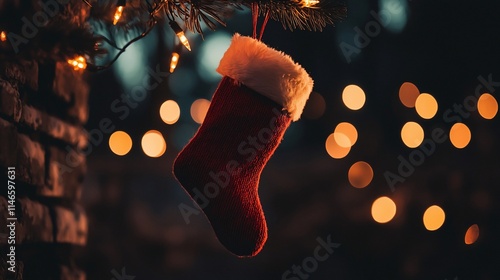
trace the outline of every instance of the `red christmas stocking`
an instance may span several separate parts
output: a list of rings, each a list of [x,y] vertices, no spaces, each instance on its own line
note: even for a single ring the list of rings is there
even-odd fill
[[[188,193],[207,216],[220,242],[230,251],[239,256],[254,256],[261,250],[267,238],[267,226],[258,194],[260,174],[282,139],[283,135],[291,122],[299,119],[314,83],[305,70],[288,56],[267,46],[258,40],[236,34],[221,61],[217,71],[224,76],[213,96],[206,118],[194,137],[177,157],[174,163],[174,175]],[[181,204],[179,207],[186,221],[193,212],[191,207]]]

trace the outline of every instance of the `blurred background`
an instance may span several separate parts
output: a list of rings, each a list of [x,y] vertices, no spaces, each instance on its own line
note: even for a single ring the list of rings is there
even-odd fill
[[[214,32],[206,30],[204,36],[187,33],[193,51],[182,50],[174,73],[166,76],[169,71],[175,36],[166,22],[161,23],[146,37],[129,47],[111,69],[89,76],[91,87],[88,132],[99,128],[103,120],[112,121],[112,131],[91,142],[83,199],[89,219],[88,249],[83,260],[88,279],[219,279],[500,279],[500,199],[500,180],[498,94],[500,87],[500,69],[498,0],[464,1],[350,0],[346,20],[319,32],[284,30],[279,22],[270,21],[263,38],[265,43],[290,55],[308,71],[315,81],[314,89],[301,120],[292,124],[283,141],[262,174],[259,191],[269,227],[269,238],[262,252],[252,259],[237,259],[219,244],[207,220],[202,214],[193,216],[187,225],[177,207],[182,203],[190,203],[190,199],[171,173],[174,158],[194,134],[202,122],[220,78],[215,70],[234,32],[251,35],[251,17],[249,11],[237,12],[225,27],[220,27]],[[328,237],[339,245],[325,261],[310,262],[320,238],[326,241]],[[302,274],[293,272],[293,265],[304,267]],[[144,91],[144,79],[149,79],[150,90]]]

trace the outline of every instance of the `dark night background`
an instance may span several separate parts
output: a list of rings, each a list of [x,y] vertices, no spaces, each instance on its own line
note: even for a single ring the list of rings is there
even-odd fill
[[[474,93],[481,76],[500,82],[499,1],[405,1],[407,21],[400,33],[384,29],[348,63],[340,48],[342,42],[354,45],[354,27],[363,29],[374,19],[369,11],[378,11],[383,1],[350,0],[348,4],[348,16],[344,21],[321,32],[283,30],[279,22],[270,21],[263,39],[265,43],[290,55],[308,71],[315,81],[314,91],[324,98],[327,110],[318,118],[314,118],[320,105],[310,102],[302,119],[291,126],[280,146],[262,173],[259,191],[269,227],[269,238],[262,252],[252,259],[239,259],[227,252],[218,242],[206,218],[202,215],[194,217],[189,225],[184,222],[177,206],[190,200],[171,174],[172,161],[199,126],[190,118],[189,107],[198,98],[210,99],[218,82],[205,80],[196,70],[203,57],[200,50],[215,36],[235,33],[250,34],[251,19],[248,13],[239,14],[215,32],[207,31],[204,42],[200,36],[189,36],[193,52],[183,52],[177,71],[166,79],[124,121],[109,109],[112,102],[131,89],[120,82],[120,68],[154,68],[158,65],[168,72],[172,35],[167,27],[157,29],[137,45],[143,61],[130,60],[135,53],[124,55],[113,69],[89,76],[91,83],[89,130],[97,128],[101,119],[110,118],[115,126],[131,135],[134,145],[130,153],[122,157],[114,155],[107,144],[108,134],[88,157],[88,172],[83,198],[89,218],[89,246],[84,258],[88,279],[113,279],[113,270],[120,272],[123,268],[137,280],[176,279],[281,279],[284,272],[313,254],[318,237],[325,239],[329,234],[334,242],[342,245],[306,279],[438,279],[500,279],[500,205],[499,117],[485,121],[476,111],[463,121],[472,131],[472,140],[465,149],[454,149],[449,140],[437,146],[436,151],[409,177],[392,191],[384,177],[386,171],[397,172],[399,155],[406,157],[412,152],[401,142],[400,129],[406,121],[415,121],[422,125],[428,138],[435,127],[448,131],[452,124],[443,119],[443,113]],[[423,120],[411,109],[404,107],[398,99],[399,86],[406,81],[414,83],[423,92],[431,93],[439,102],[439,111],[432,120]],[[325,141],[337,124],[344,121],[354,124],[360,136],[348,156],[339,160],[331,158],[325,150]],[[142,135],[151,128],[160,131],[167,141],[167,151],[159,158],[146,157],[139,146]],[[389,196],[397,203],[397,214],[391,222],[379,225],[371,218],[370,209],[373,201],[380,196]],[[362,190],[351,187],[347,178],[348,167],[360,160],[370,163],[374,171],[374,180]],[[348,84],[356,84],[364,89],[368,100],[360,111],[352,111],[343,106],[341,92]],[[446,211],[446,221],[438,231],[427,231],[422,222],[423,211],[433,204],[439,205]],[[171,98],[181,106],[181,119],[174,125],[163,124],[158,113],[160,105]],[[480,238],[472,246],[464,243],[465,231],[473,224],[479,224]],[[498,99],[498,84],[490,93]]]

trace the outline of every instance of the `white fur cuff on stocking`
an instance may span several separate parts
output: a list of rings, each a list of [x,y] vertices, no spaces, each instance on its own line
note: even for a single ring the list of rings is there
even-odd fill
[[[313,80],[301,66],[293,61],[291,57],[281,52],[269,47],[260,41],[252,38],[235,34],[232,39],[231,45],[225,53],[220,62],[217,72],[224,76],[227,76],[239,82],[278,103],[289,113],[294,122],[299,119],[313,87]]]

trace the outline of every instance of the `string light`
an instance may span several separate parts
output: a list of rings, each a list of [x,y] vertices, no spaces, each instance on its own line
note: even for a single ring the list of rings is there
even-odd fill
[[[171,27],[179,39],[182,44],[190,51],[191,51],[191,48],[188,40],[184,32],[177,22],[173,21],[169,21],[171,22],[169,23]]]
[[[96,65],[89,62],[87,70],[95,72],[110,68],[130,45],[148,35],[158,23],[168,19],[184,46],[190,50],[189,43],[182,29],[175,23],[175,18],[179,18],[188,28],[194,32],[202,34],[205,26],[215,31],[217,24],[225,25],[224,21],[227,11],[219,8],[228,2],[224,0],[204,1],[195,1],[196,5],[192,4],[193,1],[183,0],[176,1],[166,0],[153,0],[147,2],[147,8],[136,17],[139,24],[144,22],[144,30],[138,35],[127,41],[123,47],[118,47],[115,41],[101,34],[97,35],[118,51],[110,61],[103,65]],[[255,3],[267,10],[268,17],[282,21],[283,27],[290,30],[299,29],[315,30],[320,31],[329,24],[342,20],[346,14],[346,8],[342,5],[321,5],[320,0],[292,0],[292,5],[288,1],[253,1],[236,1],[231,10],[237,10]],[[116,25],[125,12],[125,8],[132,9],[126,0],[114,0],[116,11],[110,23]],[[95,1],[82,0],[87,6],[92,7]],[[273,3],[271,9],[267,9],[268,3]],[[150,18],[146,18],[143,12],[147,12]],[[129,28],[128,24],[125,28]]]
[[[0,34],[0,40],[1,42],[5,42],[7,39],[7,35],[5,31],[1,31]]]
[[[117,23],[120,19],[123,13],[124,8],[126,4],[126,0],[118,0],[116,10],[113,18],[113,25],[116,25]]]
[[[170,73],[172,73],[176,70],[175,69],[177,66],[179,59],[180,56],[179,53],[175,52],[173,52],[171,57],[170,66]]]
[[[83,56],[79,56],[74,59],[69,59],[68,62],[71,66],[72,65],[75,71],[78,70],[83,70],[87,68],[87,65],[86,60]]]
[[[302,7],[306,7],[309,8],[313,7],[318,4],[319,4],[320,1],[318,0],[301,0],[300,3]]]

